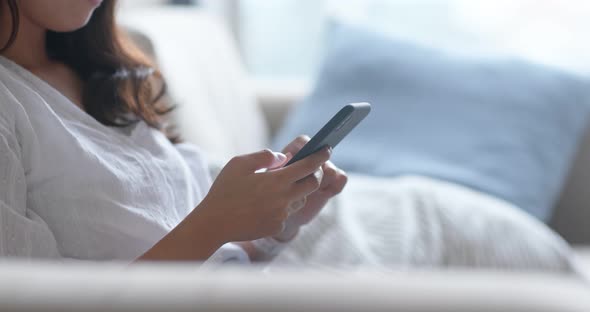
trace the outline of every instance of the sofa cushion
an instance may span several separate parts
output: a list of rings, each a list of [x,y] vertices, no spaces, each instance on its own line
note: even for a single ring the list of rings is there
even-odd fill
[[[509,201],[542,220],[547,220],[556,201],[590,112],[590,94],[588,81],[568,73],[518,60],[475,56],[441,51],[398,40],[354,26],[338,24],[331,29],[328,52],[315,89],[312,95],[295,109],[275,142],[275,147],[281,146],[294,136],[301,133],[313,134],[342,106],[351,102],[367,101],[373,103],[373,112],[336,150],[333,158],[337,164],[349,171],[381,176],[397,176],[407,174],[425,175],[465,185]]]
[[[151,39],[162,70],[167,80],[171,96],[177,101],[178,107],[174,118],[183,140],[196,144],[205,151],[211,160],[221,163],[238,154],[247,153],[266,147],[268,143],[268,131],[266,121],[257,103],[253,88],[251,88],[234,43],[228,30],[221,21],[199,9],[192,9],[181,7],[154,7],[156,8],[137,9],[125,11],[119,16],[122,24],[141,32]]]

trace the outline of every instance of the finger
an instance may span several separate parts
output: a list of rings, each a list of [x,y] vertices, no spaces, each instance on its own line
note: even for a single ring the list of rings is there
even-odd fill
[[[330,159],[331,153],[331,148],[326,147],[321,150],[295,163],[279,170],[280,174],[284,174],[287,178],[294,182],[298,181],[312,174],[326,162]]]
[[[345,172],[339,169],[338,168],[338,173],[335,177],[333,182],[324,189],[322,191],[329,194],[333,196],[340,194],[342,192],[348,181],[348,178]]]
[[[259,152],[254,153],[235,157],[230,162],[242,171],[247,172],[254,172],[262,169],[275,167],[283,165],[287,160],[287,156],[281,153],[272,152],[270,149],[266,149]]]
[[[290,153],[294,155],[301,150],[306,143],[310,141],[310,137],[306,135],[302,135],[300,136],[299,136],[290,143],[284,148],[283,153]]]
[[[323,173],[323,177],[322,182],[320,186],[320,190],[325,190],[329,188],[333,183],[335,183],[339,173],[339,169],[330,161],[327,161],[322,167]]]
[[[286,157],[286,159],[280,163],[277,163],[272,166],[266,169],[271,170],[272,170],[276,169],[281,168],[290,161],[293,157],[293,155],[289,152],[288,152],[284,154]]]
[[[289,214],[291,214],[295,213],[300,210],[306,205],[307,201],[307,197],[303,196],[305,197],[300,198],[300,199],[293,202],[292,201],[288,208],[288,210],[287,208]]]
[[[295,183],[292,195],[295,197],[302,197],[307,196],[313,193],[318,190],[321,184],[323,177],[323,172],[320,167],[316,172]]]

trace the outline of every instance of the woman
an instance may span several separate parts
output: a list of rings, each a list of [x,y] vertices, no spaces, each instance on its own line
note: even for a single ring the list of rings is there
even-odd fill
[[[0,0],[0,256],[46,258],[199,261],[208,259],[218,250],[237,250],[241,258],[254,261],[268,260],[275,256],[283,245],[295,237],[300,227],[313,219],[331,197],[341,192],[346,183],[346,174],[329,162],[331,150],[325,149],[289,167],[282,167],[309,138],[301,137],[295,140],[280,154],[267,150],[234,158],[226,165],[212,186],[201,154],[196,148],[180,143],[169,131],[164,117],[172,108],[166,101],[164,79],[154,67],[116,27],[114,16],[116,0]],[[255,173],[264,168],[271,169],[263,173]]]

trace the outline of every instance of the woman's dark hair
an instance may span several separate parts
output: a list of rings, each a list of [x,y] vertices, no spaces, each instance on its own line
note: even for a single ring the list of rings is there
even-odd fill
[[[52,59],[64,63],[74,70],[84,83],[82,103],[87,113],[106,126],[125,127],[142,120],[152,127],[162,130],[173,143],[179,140],[170,133],[171,127],[165,123],[165,117],[173,108],[166,100],[166,85],[164,79],[152,61],[133,44],[124,31],[117,27],[115,19],[116,0],[104,0],[101,6],[97,8],[87,25],[76,31],[67,33],[47,32],[47,52]],[[0,0],[7,1],[12,19],[12,31],[8,41],[0,52],[9,47],[14,41],[18,33],[19,17],[17,0]]]

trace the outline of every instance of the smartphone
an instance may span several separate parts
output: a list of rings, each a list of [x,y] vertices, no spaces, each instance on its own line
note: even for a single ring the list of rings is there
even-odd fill
[[[371,105],[368,103],[353,103],[345,106],[301,149],[285,166],[288,166],[322,149],[327,146],[329,146],[333,149],[371,112]]]

